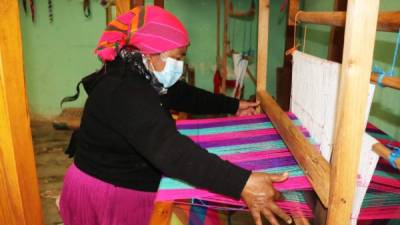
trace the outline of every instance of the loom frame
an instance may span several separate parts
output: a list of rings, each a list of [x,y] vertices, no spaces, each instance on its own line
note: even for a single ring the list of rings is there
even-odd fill
[[[400,11],[379,13],[379,0],[348,0],[347,12],[307,12],[299,11],[299,0],[290,0],[288,22],[291,27],[298,21],[303,22],[341,27],[345,26],[343,56],[338,101],[338,108],[336,113],[335,138],[331,165],[316,152],[311,145],[284,113],[282,109],[266,91],[267,77],[267,58],[269,0],[260,0],[259,7],[258,57],[257,64],[257,96],[263,110],[269,117],[309,179],[321,202],[328,210],[327,225],[349,224],[356,184],[356,180],[362,137],[365,128],[363,126],[370,80],[377,82],[377,75],[371,73],[374,44],[377,29],[384,31],[397,31],[400,27]],[[385,86],[400,89],[400,79],[394,78],[381,83]],[[379,145],[380,150],[387,153],[388,149],[380,144],[375,144],[374,149]]]
[[[0,26],[1,30],[0,35],[0,224],[19,225],[42,225],[43,221],[42,210],[35,164],[31,130],[24,74],[22,44],[18,1],[1,1],[0,6],[0,13],[6,20],[0,20]]]

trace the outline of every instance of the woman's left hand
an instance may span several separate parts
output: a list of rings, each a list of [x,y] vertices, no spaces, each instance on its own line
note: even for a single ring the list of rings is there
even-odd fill
[[[242,116],[255,115],[256,113],[256,107],[258,107],[260,103],[259,101],[255,102],[243,101],[242,99],[239,104],[238,111],[237,109],[236,115],[238,116]]]

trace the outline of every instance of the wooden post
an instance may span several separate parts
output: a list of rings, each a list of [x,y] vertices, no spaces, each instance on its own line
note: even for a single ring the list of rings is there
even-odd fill
[[[295,19],[295,17],[297,13],[299,10],[300,4],[300,0],[290,0],[289,3],[288,21],[288,23],[289,26],[294,26],[296,22]]]
[[[216,42],[217,40],[216,47],[216,57],[217,67],[219,70],[221,61],[220,56],[220,24],[221,6],[221,0],[216,0],[217,22],[217,30],[216,35],[217,33]]]
[[[309,141],[305,137],[301,131],[297,128],[285,113],[266,91],[258,91],[257,95],[260,100],[262,109],[268,116],[296,160],[304,172],[324,206],[328,206],[329,188],[329,182],[330,171],[329,164]]]
[[[294,18],[294,16],[290,16],[291,14],[294,15],[298,12],[300,4],[299,0],[289,0],[289,8],[287,20],[285,44],[285,51],[283,51],[284,59],[283,68],[277,68],[276,89],[276,97],[278,103],[282,108],[283,110],[288,111],[290,107],[290,101],[292,78],[292,55],[290,54],[286,55],[285,52],[288,49],[292,48],[294,43],[294,21],[290,21],[290,18]]]
[[[35,165],[31,131],[27,104],[23,65],[23,59],[19,16],[18,1],[1,1],[0,10],[2,17],[7,19],[0,20],[0,224],[15,225],[39,225],[43,224],[42,213]]]
[[[221,81],[220,93],[225,94],[226,90],[227,70],[227,59],[229,51],[229,47],[228,30],[228,20],[230,8],[229,9],[230,1],[228,0],[224,0],[224,14],[223,27],[224,31],[223,36],[223,52],[221,66],[221,70],[220,70],[222,82]]]
[[[269,6],[270,8],[269,0],[259,0],[258,23],[258,44],[257,67],[257,81],[256,90],[257,92],[261,91],[265,91],[267,86],[267,77],[268,49],[268,45],[269,23]]]
[[[329,60],[341,63],[342,61],[343,50],[344,34],[344,27],[332,27],[331,29],[330,36],[330,40],[328,50],[328,60]],[[347,9],[347,0],[335,0],[334,7],[334,11],[346,11]]]
[[[377,24],[379,5],[379,0],[349,0],[346,21],[343,60],[341,71],[338,101],[336,116],[335,135],[331,165],[331,175],[329,203],[327,221],[327,225],[349,224],[356,184],[356,181],[362,137],[365,130],[365,117],[368,94]]]

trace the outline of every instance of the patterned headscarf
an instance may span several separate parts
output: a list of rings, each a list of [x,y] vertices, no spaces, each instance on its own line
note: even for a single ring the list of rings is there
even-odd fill
[[[140,6],[132,9],[128,12],[119,16],[115,20],[111,21],[103,33],[95,50],[95,54],[104,62],[114,60],[119,50],[126,45],[132,45],[140,50],[144,54],[153,54],[163,52],[177,48],[187,46],[189,43],[189,39],[188,32],[180,21],[171,13],[157,6]]]

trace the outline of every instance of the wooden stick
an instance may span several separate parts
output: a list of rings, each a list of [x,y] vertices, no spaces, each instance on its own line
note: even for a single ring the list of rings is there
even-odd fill
[[[297,20],[300,22],[306,23],[326,25],[330,25],[340,27],[344,27],[346,20],[346,12],[342,11],[328,12],[305,12],[301,11],[297,13]],[[400,11],[395,11],[391,12],[382,12],[379,14],[378,25],[377,29],[380,31],[394,32],[398,32],[400,27]],[[289,20],[294,20],[293,15],[289,15],[293,17]]]
[[[267,77],[268,49],[268,45],[269,23],[269,0],[259,0],[259,7],[258,30],[258,44],[257,67],[257,83],[256,88],[257,92],[266,90],[267,82]]]
[[[230,0],[224,0],[224,9],[223,32],[223,51],[221,67],[222,67],[220,71],[221,75],[222,83],[221,81],[220,93],[225,94],[226,90],[227,70],[227,58],[229,50],[228,28],[228,26],[229,8]]]
[[[378,155],[387,160],[388,160],[392,152],[390,149],[389,149],[384,145],[380,143],[377,143],[373,145],[373,151],[377,153]],[[395,160],[395,164],[398,170],[399,169],[400,171],[400,158]]]
[[[293,123],[286,114],[266,91],[258,91],[257,94],[259,98],[262,109],[268,116],[288,147],[309,180],[324,206],[328,206],[329,188],[329,177],[330,171],[329,164],[306,138],[300,130]]]
[[[349,224],[355,191],[362,139],[365,129],[365,118],[371,71],[377,24],[379,5],[379,0],[348,0],[348,6],[345,33],[343,59],[341,71],[337,109],[336,113],[335,134],[332,158],[331,162],[330,189],[327,223],[327,225]]]
[[[0,224],[15,225],[43,225],[42,211],[38,185],[38,178],[36,172],[27,98],[24,73],[23,60],[23,54],[20,25],[20,19],[18,5],[18,1],[3,1],[0,5],[0,9],[1,15],[7,18],[0,21],[1,32],[0,33]]]
[[[217,33],[216,42],[217,40],[216,49],[216,56],[217,66],[219,69],[220,65],[220,24],[221,6],[221,0],[216,0],[217,12]]]
[[[395,89],[400,90],[400,77],[395,77],[385,76],[382,80],[382,82],[381,82],[384,87],[389,87]],[[379,75],[375,73],[372,73],[371,76],[370,81],[377,83],[379,79]]]

